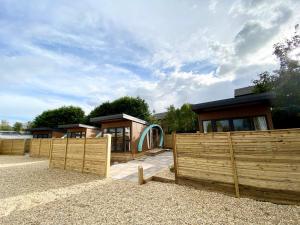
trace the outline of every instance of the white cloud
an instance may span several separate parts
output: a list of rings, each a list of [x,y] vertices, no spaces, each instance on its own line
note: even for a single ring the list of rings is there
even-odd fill
[[[52,108],[62,105],[74,104],[82,107],[88,112],[95,106],[105,101],[114,99],[124,95],[139,96],[146,99],[150,106],[158,112],[162,111],[171,104],[178,106],[185,102],[195,103],[228,97],[232,97],[233,89],[249,84],[256,74],[276,66],[276,60],[272,54],[273,44],[289,36],[293,27],[300,19],[297,13],[300,8],[298,1],[270,1],[266,0],[238,1],[157,0],[149,1],[134,0],[129,2],[105,0],[99,1],[90,0],[77,2],[63,1],[29,1],[3,0],[0,6],[0,64],[0,98],[1,102],[0,115],[3,119],[19,118],[21,120],[29,120],[45,109]]]

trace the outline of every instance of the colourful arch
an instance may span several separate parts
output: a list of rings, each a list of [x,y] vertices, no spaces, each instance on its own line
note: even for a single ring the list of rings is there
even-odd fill
[[[141,152],[142,150],[144,140],[147,134],[150,130],[151,129],[155,127],[159,128],[160,130],[160,140],[159,147],[162,147],[163,145],[163,140],[164,142],[163,135],[164,137],[163,133],[163,130],[161,126],[157,124],[152,124],[145,128],[139,140],[138,147],[138,151]]]

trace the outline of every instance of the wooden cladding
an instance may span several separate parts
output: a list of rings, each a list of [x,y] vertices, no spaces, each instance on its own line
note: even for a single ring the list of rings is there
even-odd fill
[[[164,139],[164,148],[173,148],[173,139],[172,134],[165,134]]]
[[[50,153],[49,168],[58,168],[66,170],[72,170],[81,172],[92,173],[105,177],[109,177],[111,146],[111,137],[112,136],[108,135],[102,138],[80,139],[66,138],[68,139],[52,139],[52,144]]]
[[[176,134],[174,146],[174,154],[177,183],[192,182],[200,184],[207,183],[215,185],[220,184],[224,184],[224,190],[229,187],[237,196],[250,196],[262,200],[283,203],[300,203],[300,129],[289,129],[287,130],[257,131],[245,132],[226,132],[202,134],[203,133],[191,134]]]
[[[44,157],[48,158],[50,154],[50,152],[52,145],[52,139],[50,139],[42,138],[38,139],[35,138],[31,140],[30,149],[30,156],[33,157]]]
[[[25,151],[25,139],[3,139],[1,140],[0,141],[0,154],[11,155],[23,155]]]

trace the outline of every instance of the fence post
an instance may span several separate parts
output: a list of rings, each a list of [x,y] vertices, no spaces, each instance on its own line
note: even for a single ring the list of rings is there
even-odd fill
[[[86,145],[86,139],[87,139],[85,136],[84,143],[83,156],[82,167],[81,171],[83,174],[84,170],[85,159]]]
[[[3,143],[2,139],[0,139],[0,154],[2,154],[2,149]]]
[[[240,198],[239,187],[238,181],[238,177],[237,173],[236,164],[235,160],[233,147],[232,142],[231,133],[229,132],[227,133],[228,139],[229,148],[230,152],[230,155],[232,167],[233,176],[235,188],[235,193],[237,198]]]
[[[67,154],[68,144],[68,142],[69,138],[67,138],[66,146],[65,150],[64,163],[64,171],[66,168]]]
[[[174,131],[172,132],[172,136],[173,152],[174,168],[175,178],[175,182],[177,185],[178,181],[178,172],[177,170],[178,166],[177,161],[177,156],[176,141],[176,131]]]
[[[111,134],[105,134],[107,147],[106,152],[106,159],[105,172],[105,176],[106,178],[110,176],[110,169],[111,153]]]
[[[141,185],[144,183],[144,179],[143,168],[140,164],[138,167],[138,184]]]
[[[30,139],[29,152],[30,157],[32,157],[32,142],[33,138],[31,139]]]
[[[53,140],[51,137],[51,143],[50,141],[51,145],[50,150],[49,155],[50,153],[49,158],[49,169],[51,166],[52,157],[53,147]]]
[[[40,157],[41,146],[42,138],[40,138],[39,144],[39,148],[38,157]]]
[[[26,141],[27,140],[23,139],[23,156],[25,153]]]
[[[10,154],[12,154],[13,148],[13,142],[14,144],[13,139],[11,139],[11,145]]]

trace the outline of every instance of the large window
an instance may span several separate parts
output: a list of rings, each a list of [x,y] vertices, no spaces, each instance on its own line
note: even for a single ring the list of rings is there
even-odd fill
[[[218,132],[226,132],[230,131],[230,129],[229,120],[219,120],[215,121],[215,130]]]
[[[51,134],[33,134],[33,138],[51,138]]]
[[[258,116],[260,117],[255,117],[253,118],[255,130],[268,130],[267,122],[266,121],[266,117],[264,116]]]
[[[104,129],[104,134],[106,134],[107,133],[112,135],[112,139],[111,148],[112,152],[126,152],[130,151],[130,127],[118,127],[116,128],[110,128]]]
[[[86,137],[86,133],[84,132],[68,132],[68,137],[71,138],[85,138]]]
[[[267,130],[268,128],[266,118],[265,116],[259,116],[255,117],[234,118],[219,120],[209,120],[203,121],[203,131],[204,133],[211,132],[220,132],[235,131],[239,131],[260,130]]]
[[[204,133],[210,132],[214,131],[212,129],[212,121],[203,121],[203,129]]]
[[[252,118],[243,118],[239,119],[233,119],[233,124],[235,132],[236,131],[245,131],[254,130],[253,124],[252,122]]]

